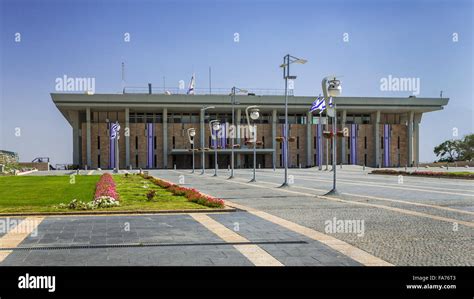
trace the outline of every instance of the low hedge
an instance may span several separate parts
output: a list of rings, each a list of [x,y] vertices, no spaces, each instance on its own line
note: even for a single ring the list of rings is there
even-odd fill
[[[373,170],[370,174],[374,174],[397,175],[417,176],[432,177],[455,178],[470,179],[474,179],[474,173],[470,172],[454,172],[420,171],[415,171],[411,172],[405,171],[401,171],[390,169],[379,169],[377,170]]]

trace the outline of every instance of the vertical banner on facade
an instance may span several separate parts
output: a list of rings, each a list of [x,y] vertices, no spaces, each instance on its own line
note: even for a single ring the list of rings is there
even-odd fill
[[[114,169],[116,167],[115,162],[116,161],[115,156],[116,151],[115,150],[115,139],[112,138],[113,134],[113,130],[111,130],[112,123],[110,122],[106,124],[109,132],[109,167],[110,169]]]
[[[384,129],[383,127],[384,133],[384,145],[384,166],[386,167],[390,167],[390,133],[391,129],[389,124],[384,124]]]
[[[351,161],[349,162],[353,165],[356,165],[357,163],[357,124],[351,124],[350,137],[350,143],[351,141],[350,147],[351,145],[351,151],[350,155]]]
[[[154,163],[154,124],[152,123],[146,123],[146,127],[147,147],[147,168],[154,168],[153,161]]]
[[[317,131],[316,135],[317,139],[317,162],[319,167],[322,167],[322,161],[323,153],[322,148],[323,150],[322,143],[322,124],[320,123],[316,125],[317,127]]]

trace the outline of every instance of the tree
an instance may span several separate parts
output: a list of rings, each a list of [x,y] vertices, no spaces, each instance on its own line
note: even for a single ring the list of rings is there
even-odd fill
[[[459,147],[460,141],[458,140],[447,140],[442,143],[434,148],[434,152],[439,159],[440,162],[443,161],[451,162],[457,160],[459,156]]]
[[[440,162],[446,161],[447,162],[451,162],[459,160],[470,160],[474,159],[474,134],[468,134],[463,139],[455,140],[447,140],[442,143],[434,148],[434,152],[439,159]]]
[[[461,160],[470,160],[474,159],[474,134],[469,134],[464,137],[460,145],[460,151],[459,155]]]

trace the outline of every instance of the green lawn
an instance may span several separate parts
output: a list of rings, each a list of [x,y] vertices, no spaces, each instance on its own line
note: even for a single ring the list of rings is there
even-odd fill
[[[92,201],[95,190],[95,185],[99,178],[98,174],[89,176],[75,176],[75,182],[72,184],[69,176],[10,176],[0,177],[0,213],[43,212],[88,212],[84,211],[67,209],[59,209],[55,207],[61,203],[66,204],[75,199],[87,202]],[[184,196],[176,196],[162,188],[137,175],[130,175],[127,177],[123,175],[114,175],[114,179],[117,185],[117,190],[120,195],[120,206],[111,208],[93,210],[93,212],[104,211],[139,211],[162,210],[207,209],[211,208],[190,202]],[[151,189],[156,190],[155,200],[151,201],[147,201],[146,194]]]
[[[85,201],[92,201],[95,190],[95,185],[100,176],[95,175],[93,176],[74,176],[75,182],[71,184],[69,176],[10,176],[0,177],[0,213],[11,212],[47,212],[55,210],[53,206],[62,203],[67,203],[74,199]]]
[[[130,211],[141,210],[165,210],[188,209],[211,209],[208,207],[191,202],[190,202],[183,196],[176,196],[164,189],[137,175],[130,175],[127,177],[123,175],[114,175],[114,179],[117,185],[117,190],[120,195],[120,200],[121,206],[112,208],[109,210],[114,210],[121,209]],[[156,194],[153,201],[147,201],[146,194],[149,190],[155,190]]]

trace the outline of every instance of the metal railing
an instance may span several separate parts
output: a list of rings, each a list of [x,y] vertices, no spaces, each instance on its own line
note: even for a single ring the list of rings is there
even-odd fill
[[[194,88],[194,95],[229,95],[231,92],[231,88]],[[151,94],[186,95],[187,93],[187,89],[182,89],[175,87],[151,87]],[[249,94],[260,95],[267,95],[284,96],[284,89],[277,89],[255,88],[244,88],[249,91]],[[149,94],[150,92],[149,87],[142,87],[128,86],[123,89],[123,94]],[[293,90],[289,89],[288,93],[291,97],[293,94]]]

